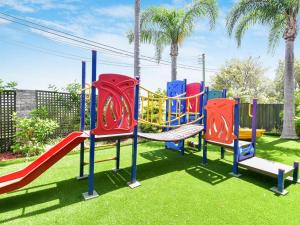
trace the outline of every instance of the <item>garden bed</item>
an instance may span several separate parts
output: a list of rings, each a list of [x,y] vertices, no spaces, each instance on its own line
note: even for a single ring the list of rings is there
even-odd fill
[[[21,155],[23,154],[18,153],[14,154],[16,153],[8,152],[4,152],[0,153],[0,161],[12,160],[15,159],[24,157]]]

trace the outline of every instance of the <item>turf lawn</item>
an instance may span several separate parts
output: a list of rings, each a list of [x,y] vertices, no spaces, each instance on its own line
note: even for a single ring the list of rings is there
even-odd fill
[[[131,146],[123,146],[121,152],[121,164],[122,170],[116,174],[111,169],[115,166],[113,161],[95,165],[95,189],[101,196],[89,201],[84,201],[81,194],[87,191],[87,180],[78,181],[74,178],[78,173],[79,153],[69,154],[31,184],[20,190],[0,196],[0,224],[18,224],[22,225],[33,224],[72,224],[76,225],[85,224],[120,224],[181,224],[192,224],[243,225],[250,224],[273,225],[300,224],[300,185],[296,185],[286,182],[286,187],[289,192],[287,196],[278,196],[268,190],[276,183],[274,179],[245,170],[239,170],[243,175],[239,178],[235,178],[228,175],[232,168],[231,164],[232,154],[227,152],[224,160],[219,160],[220,152],[218,148],[209,146],[208,156],[209,160],[208,166],[201,166],[201,153],[189,149],[185,156],[164,149],[163,143],[148,142],[139,145],[138,166],[138,179],[142,185],[134,190],[127,187],[130,176]],[[300,141],[282,141],[275,137],[265,136],[258,141],[257,155],[266,158],[290,164],[300,159]],[[0,162],[0,175],[24,167],[26,163],[14,163]],[[114,155],[114,148],[96,152],[96,158],[101,159]]]

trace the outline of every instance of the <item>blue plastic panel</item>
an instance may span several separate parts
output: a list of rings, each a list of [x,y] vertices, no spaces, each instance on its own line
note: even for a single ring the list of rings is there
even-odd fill
[[[224,97],[222,95],[223,91],[211,90],[210,90],[208,94],[208,100],[213,99],[220,98]]]
[[[186,81],[179,80],[175,80],[167,83],[167,96],[172,97],[174,97],[182,94],[185,93],[186,89]],[[175,104],[179,104],[179,102],[175,100],[172,100],[171,103],[171,113],[176,113],[176,109],[180,108],[180,113],[185,113],[186,109],[186,101],[184,100],[180,102],[180,106]],[[167,149],[177,150],[179,151],[183,151],[184,147],[184,141],[180,141],[176,143],[174,142],[166,142],[165,145]],[[169,101],[167,101],[166,104],[166,121],[168,121],[169,105]],[[171,125],[179,125],[179,120],[171,121]],[[184,125],[186,118],[185,119],[184,117],[180,119],[180,123]],[[171,120],[175,119],[177,115],[171,115]]]
[[[247,147],[245,148],[239,148],[238,153],[238,161],[240,161],[253,157],[255,153],[255,150],[252,144]]]

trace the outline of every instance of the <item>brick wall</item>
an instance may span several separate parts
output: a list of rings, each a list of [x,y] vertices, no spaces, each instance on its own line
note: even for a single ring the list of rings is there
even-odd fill
[[[28,117],[30,112],[34,109],[36,108],[36,91],[32,90],[17,90],[16,93],[16,112],[19,117]]]

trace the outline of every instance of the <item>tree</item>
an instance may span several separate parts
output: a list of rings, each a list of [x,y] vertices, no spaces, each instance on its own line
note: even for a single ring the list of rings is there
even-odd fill
[[[4,81],[0,79],[0,93],[5,90],[15,90],[17,86],[17,82],[13,81],[5,83]]]
[[[298,30],[298,23],[297,19],[299,12],[300,0],[239,0],[232,9],[227,17],[227,26],[230,37],[235,30],[235,37],[239,46],[240,46],[242,38],[246,30],[256,23],[269,26],[270,27],[269,38],[269,49],[274,49],[281,37],[283,37],[285,41],[285,68],[284,91],[284,109],[283,128],[281,138],[288,139],[294,139],[298,138],[295,129],[295,109],[294,102],[295,104],[294,89],[294,43]]]
[[[274,82],[273,82],[264,76],[266,69],[262,67],[261,63],[255,58],[250,57],[244,60],[236,59],[232,59],[226,62],[219,72],[212,77],[211,87],[216,90],[220,90],[226,87],[228,95],[232,97],[236,96],[240,97],[242,102],[251,102],[253,98],[257,98],[260,103],[273,103],[277,98],[274,85]]]
[[[278,102],[283,102],[284,92],[284,61],[280,60],[278,64],[278,66],[276,70],[275,83],[276,92],[278,92]],[[300,59],[296,59],[295,61],[294,68],[294,75],[296,84],[295,86],[296,88],[300,88]]]
[[[176,80],[177,76],[177,60],[179,49],[179,45],[181,45],[185,39],[187,37],[191,35],[195,27],[196,19],[203,17],[208,17],[211,29],[213,28],[216,22],[217,14],[217,7],[216,0],[196,0],[190,5],[183,9],[174,9],[162,7],[151,7],[147,9],[142,13],[140,26],[141,30],[141,41],[145,43],[150,43],[155,45],[155,55],[158,62],[160,62],[163,50],[166,46],[170,46],[171,68],[172,80]],[[131,30],[127,36],[131,44],[134,39],[134,34]]]

